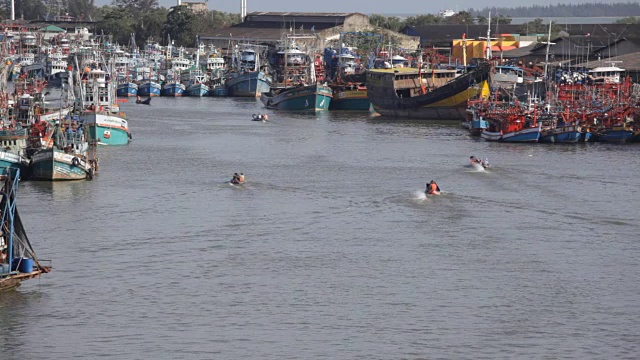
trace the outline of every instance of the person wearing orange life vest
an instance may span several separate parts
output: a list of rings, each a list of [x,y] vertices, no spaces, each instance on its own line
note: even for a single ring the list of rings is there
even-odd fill
[[[440,193],[440,189],[436,182],[432,180],[426,185],[426,191],[424,191],[428,194],[438,194]]]

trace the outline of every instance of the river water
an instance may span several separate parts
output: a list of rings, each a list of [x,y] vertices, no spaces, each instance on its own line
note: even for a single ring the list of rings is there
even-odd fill
[[[640,279],[638,225],[640,145],[509,145],[472,140],[458,123],[431,123],[385,119],[365,113],[333,112],[311,115],[270,112],[270,123],[250,122],[251,114],[265,111],[258,100],[233,98],[175,99],[153,99],[151,106],[126,104],[134,141],[126,147],[98,149],[102,168],[95,180],[63,183],[23,182],[19,191],[19,206],[28,234],[40,258],[52,260],[54,271],[0,296],[0,358],[232,359],[636,358],[640,350]],[[480,173],[467,166],[470,155],[488,157],[494,169]],[[437,180],[445,195],[426,198],[420,193],[428,180]],[[240,188],[227,183],[234,172],[244,172],[248,182]]]

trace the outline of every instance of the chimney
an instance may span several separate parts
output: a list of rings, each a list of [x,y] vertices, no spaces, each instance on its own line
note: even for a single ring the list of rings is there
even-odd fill
[[[241,20],[243,23],[246,16],[246,0],[241,0],[241,14],[240,12],[241,18]]]
[[[181,0],[177,0],[177,6],[181,6],[182,4]]]

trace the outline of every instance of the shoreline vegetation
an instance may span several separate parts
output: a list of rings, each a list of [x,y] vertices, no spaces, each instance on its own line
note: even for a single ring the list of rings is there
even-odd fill
[[[113,0],[112,5],[95,6],[93,0],[70,0],[57,6],[45,6],[44,0],[24,0],[15,3],[17,16],[26,21],[53,19],[57,16],[66,16],[79,21],[87,20],[96,22],[94,29],[97,34],[101,33],[111,35],[112,41],[122,44],[130,44],[133,33],[136,43],[143,43],[149,39],[162,41],[170,37],[177,46],[193,46],[196,35],[231,26],[242,22],[240,14],[211,10],[196,10],[187,5],[175,6],[168,8],[160,6],[157,0]],[[585,4],[563,4],[527,7],[470,9],[447,16],[436,14],[424,14],[405,17],[376,14],[369,15],[369,21],[373,26],[394,31],[398,31],[407,26],[419,26],[441,24],[487,24],[491,9],[491,24],[511,24],[514,17],[523,18],[529,17],[536,18],[521,25],[528,29],[547,23],[540,18],[587,17],[622,17],[614,22],[631,24],[640,22],[640,3],[621,3],[606,4],[597,3]],[[8,7],[0,10],[0,18],[5,21],[10,17]]]

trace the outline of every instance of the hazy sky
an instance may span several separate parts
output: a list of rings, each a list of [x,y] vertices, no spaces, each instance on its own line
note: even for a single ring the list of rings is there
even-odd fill
[[[247,0],[247,12],[258,11],[274,11],[281,12],[285,11],[306,12],[359,12],[367,14],[377,13],[382,14],[418,14],[435,13],[447,8],[454,10],[465,10],[472,7],[478,9],[488,6],[528,6],[533,3],[529,0],[502,0],[480,1],[474,0],[440,1],[431,2],[419,0],[353,0],[347,1],[339,0]],[[208,8],[226,12],[240,13],[240,0],[210,0]],[[590,0],[571,0],[567,1],[553,0],[537,0],[534,4],[541,5],[564,3],[594,3],[624,2],[624,0],[606,0],[602,1]],[[178,2],[173,0],[159,0],[160,5],[166,7],[173,6]],[[97,4],[109,4],[112,0],[97,0]]]

